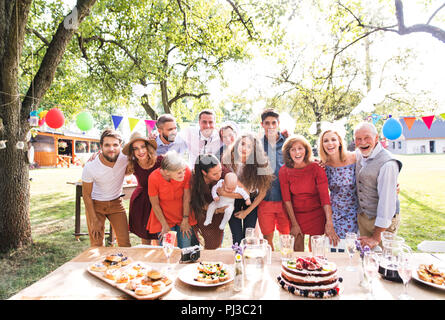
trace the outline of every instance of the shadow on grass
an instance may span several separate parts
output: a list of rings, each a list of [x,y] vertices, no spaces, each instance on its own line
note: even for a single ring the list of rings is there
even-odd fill
[[[0,274],[0,299],[7,299],[21,290],[42,278],[89,247],[89,241],[74,241],[68,232],[60,232],[57,236],[46,239],[37,240],[32,245],[11,251],[5,254],[0,254],[0,270],[3,270]]]
[[[74,215],[75,205],[75,201],[73,198],[61,193],[40,196],[37,198],[32,198],[30,204],[30,209],[31,219],[37,221],[40,219],[45,220],[49,218],[63,219]]]
[[[443,218],[445,218],[445,212],[439,211],[428,206],[424,203],[421,202],[410,196],[405,192],[404,191],[400,191],[400,195],[403,197],[411,204],[417,205],[419,207],[423,210],[437,215]]]

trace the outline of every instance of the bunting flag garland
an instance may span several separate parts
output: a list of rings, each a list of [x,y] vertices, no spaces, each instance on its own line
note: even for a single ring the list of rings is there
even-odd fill
[[[156,120],[145,120],[146,126],[149,133],[152,131],[156,124]]]
[[[381,119],[385,121],[392,117],[391,115],[380,115],[373,113],[373,114],[366,117],[365,120],[369,122],[372,121],[374,125]],[[438,116],[432,115],[428,116],[422,116],[418,118],[421,118],[429,130],[430,130],[435,118],[439,120]],[[404,120],[409,130],[411,130],[417,118],[418,117],[412,116],[410,117],[400,117],[402,118],[399,118]],[[441,117],[445,120],[445,113],[441,113],[440,116]]]
[[[141,119],[138,118],[128,117],[128,121],[130,130],[131,133],[133,131]],[[115,130],[117,130],[117,129],[121,123],[124,117],[116,115],[111,115]],[[154,129],[154,128],[156,124],[156,120],[144,120],[145,123],[149,133],[150,132]]]
[[[411,130],[412,127],[416,119],[415,117],[405,117],[403,118],[409,130]]]
[[[434,119],[434,115],[430,116],[426,116],[422,117],[423,122],[425,123],[428,128],[429,129],[430,129]]]
[[[132,132],[135,127],[138,123],[140,119],[134,118],[128,118],[130,127],[130,132]]]
[[[113,124],[114,124],[115,129],[116,131],[119,126],[123,118],[122,116],[118,116],[112,115]]]

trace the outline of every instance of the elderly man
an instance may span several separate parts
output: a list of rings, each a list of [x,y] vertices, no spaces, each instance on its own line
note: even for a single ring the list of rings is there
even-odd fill
[[[218,155],[221,145],[221,141],[218,130],[215,129],[216,119],[214,111],[209,109],[205,109],[200,112],[198,117],[199,127],[189,127],[181,133],[187,145],[189,153],[189,165],[193,168],[198,155],[203,154],[210,153],[214,155]]]
[[[360,208],[358,216],[358,223],[360,234],[359,239],[362,246],[367,245],[372,249],[381,242],[381,233],[384,231],[397,232],[400,221],[400,216],[399,214],[400,206],[397,194],[397,178],[403,164],[394,158],[379,142],[379,135],[374,125],[367,122],[358,124],[354,131],[355,143],[358,150],[356,165],[356,175],[357,191]]]

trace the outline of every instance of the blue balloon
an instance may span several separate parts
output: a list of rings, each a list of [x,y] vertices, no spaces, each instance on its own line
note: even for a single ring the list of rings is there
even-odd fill
[[[402,126],[398,120],[393,118],[388,118],[384,124],[382,130],[383,134],[387,139],[391,140],[395,140],[399,138],[402,134]]]

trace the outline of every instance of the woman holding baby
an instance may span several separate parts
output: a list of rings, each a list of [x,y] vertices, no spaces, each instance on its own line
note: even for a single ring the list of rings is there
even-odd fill
[[[223,168],[220,162],[216,156],[211,154],[203,154],[198,156],[195,164],[190,183],[191,191],[191,201],[190,203],[191,209],[194,213],[197,223],[193,228],[198,236],[198,239],[205,249],[216,249],[221,246],[223,238],[223,231],[219,227],[224,216],[225,207],[215,209],[215,211],[210,224],[204,225],[206,218],[206,212],[213,201],[214,200],[211,193],[212,188],[217,184],[220,179],[224,179],[225,174],[229,172],[227,168]]]

